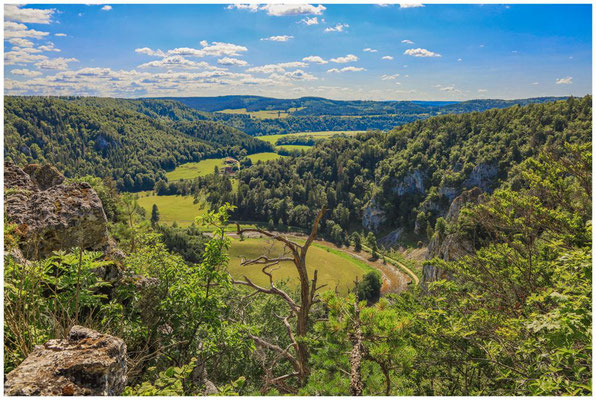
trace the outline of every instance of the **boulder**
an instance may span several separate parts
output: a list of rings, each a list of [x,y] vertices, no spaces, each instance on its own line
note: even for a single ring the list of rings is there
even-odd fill
[[[80,396],[84,395],[99,396],[116,396],[122,393],[126,384],[126,345],[122,339],[113,336],[107,335],[79,326],[73,326],[67,339],[53,339],[40,346],[36,346],[32,353],[15,369],[6,376],[5,385],[5,394],[15,396]]]
[[[22,169],[11,163],[5,163],[5,214],[8,222],[15,223],[21,236],[20,245],[26,258],[46,257],[56,250],[69,250],[75,247],[94,250],[104,250],[108,243],[107,220],[101,201],[93,188],[87,183],[64,184],[64,177],[54,167],[46,166],[30,165]]]

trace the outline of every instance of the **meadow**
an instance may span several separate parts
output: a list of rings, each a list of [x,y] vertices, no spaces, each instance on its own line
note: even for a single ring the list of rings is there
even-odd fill
[[[291,108],[287,110],[267,110],[253,111],[249,111],[245,108],[233,109],[226,109],[216,112],[220,113],[233,114],[247,114],[254,118],[263,119],[286,118],[293,112],[302,109],[303,107],[298,108]]]
[[[150,217],[153,205],[156,204],[158,208],[160,216],[160,223],[171,225],[174,221],[180,226],[187,226],[191,224],[197,216],[204,214],[208,210],[208,206],[200,198],[198,203],[194,205],[194,196],[189,196],[169,195],[159,196],[152,194],[139,197],[138,204],[145,210],[147,218]]]
[[[307,254],[307,268],[311,278],[316,268],[318,272],[318,283],[328,285],[322,290],[338,290],[344,294],[353,287],[356,277],[360,280],[365,273],[373,269],[364,262],[338,250],[314,242]],[[232,243],[229,252],[230,259],[228,265],[228,270],[235,279],[242,279],[245,275],[257,285],[269,286],[269,278],[263,274],[259,265],[245,266],[241,265],[243,259],[253,259],[267,253],[272,257],[283,255],[283,245],[278,242],[273,242],[269,239],[261,238],[246,238],[242,241],[237,238],[232,238]],[[290,287],[297,288],[298,275],[293,262],[283,262],[271,269],[274,281],[287,280]]]
[[[317,131],[313,132],[303,132],[284,134],[272,135],[260,136],[256,137],[259,139],[275,145],[276,141],[282,137],[291,136],[311,136],[317,139],[321,139],[343,134],[348,135],[355,135],[359,133],[363,133],[367,131]]]
[[[214,167],[222,168],[224,165],[224,158],[220,158],[216,159],[207,159],[196,162],[185,163],[179,166],[174,170],[166,173],[167,181],[173,181],[185,179],[192,179],[200,176],[204,176],[214,172]]]
[[[217,158],[215,159],[207,159],[196,162],[187,163],[180,165],[172,171],[166,173],[167,181],[174,181],[188,179],[193,179],[199,176],[205,176],[213,173],[216,166],[221,169],[225,164],[224,162],[225,158]],[[264,152],[250,155],[248,157],[253,163],[257,163],[259,161],[269,161],[283,156],[272,152]]]

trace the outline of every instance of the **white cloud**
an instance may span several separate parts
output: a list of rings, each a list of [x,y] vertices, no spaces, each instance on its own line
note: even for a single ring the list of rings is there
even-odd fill
[[[295,68],[307,67],[309,65],[303,62],[302,62],[288,62],[284,63],[271,64],[260,66],[250,68],[245,71],[249,72],[262,73],[267,74],[271,74],[277,72],[285,72],[286,69]]]
[[[329,62],[318,56],[309,56],[303,58],[302,61],[314,63],[322,64],[326,64]]]
[[[218,69],[205,61],[199,62],[192,61],[185,58],[181,55],[171,55],[163,58],[159,60],[149,62],[139,65],[139,68],[173,68],[196,69]]]
[[[159,49],[155,50],[147,47],[135,49],[135,52],[151,56],[162,57],[174,56],[195,57],[216,56],[214,57],[231,56],[239,56],[241,52],[245,52],[248,50],[246,47],[230,43],[217,42],[213,42],[210,44],[206,41],[200,41],[202,49],[189,48],[185,47],[172,49],[165,52]]]
[[[52,15],[55,13],[56,9],[43,9],[21,8],[21,5],[4,5],[4,12],[5,20],[26,23],[49,24],[51,20]]]
[[[315,6],[307,4],[267,4],[260,7],[261,10],[267,11],[267,14],[271,16],[280,16],[303,15],[321,15],[326,8],[322,5]]]
[[[365,52],[375,53],[379,51],[378,50],[370,48],[366,48],[362,50]]]
[[[73,62],[78,62],[77,58],[66,58],[60,57],[52,59],[47,59],[34,64],[40,69],[64,70],[68,70],[68,63]]]
[[[311,25],[315,25],[319,24],[318,17],[314,17],[310,18],[308,17],[306,17],[301,20],[297,22],[299,23],[303,23],[309,26]]]
[[[257,12],[259,8],[259,4],[232,4],[225,7],[228,9],[234,9],[234,8],[243,10],[247,10],[251,12]]]
[[[457,89],[453,86],[445,86],[447,87],[442,87],[438,90],[443,91],[455,93],[460,93],[461,91]]]
[[[294,36],[288,35],[281,35],[277,36],[271,36],[267,38],[265,38],[259,39],[262,41],[270,41],[285,42],[289,40],[294,38]]]
[[[219,60],[218,58],[217,63],[221,65],[232,66],[246,66],[248,63],[244,60],[237,59],[235,58],[225,57],[220,59]]]
[[[430,51],[429,50],[420,48],[415,48],[417,49],[409,49],[405,51],[404,50],[404,55],[408,55],[416,57],[441,57],[441,55],[437,53]]]
[[[573,78],[569,76],[568,76],[564,78],[560,78],[556,79],[556,83],[557,85],[564,84],[572,84],[573,82]]]
[[[54,47],[54,43],[50,42],[49,41],[47,45],[40,46],[37,48],[41,51],[45,52],[49,52],[53,51],[56,52],[60,52],[61,50],[57,48]]]
[[[4,28],[4,39],[19,38],[25,38],[25,37],[37,39],[42,38],[50,34],[47,32],[43,32],[32,29],[28,29],[26,25],[20,23],[9,21],[5,21]]]
[[[58,37],[65,37],[68,35],[64,33],[55,33],[54,35]]]
[[[345,67],[340,69],[337,68],[333,68],[326,71],[329,73],[334,73],[351,72],[355,72],[366,71],[366,69],[365,68],[350,66],[349,67]]]
[[[414,44],[414,42],[410,40],[406,39],[405,39],[401,41],[401,43],[410,44]]]
[[[308,81],[317,80],[318,78],[311,74],[305,72],[305,71],[299,69],[294,71],[286,72],[281,75],[274,73],[268,77],[275,80],[282,80],[303,81]]]
[[[347,24],[343,24],[339,23],[334,27],[329,27],[325,28],[324,32],[340,32],[344,31],[344,29],[349,27],[349,25]]]
[[[10,71],[10,72],[15,75],[27,76],[28,77],[33,77],[42,75],[42,73],[38,71],[33,71],[26,69],[14,69]]]
[[[458,58],[457,61],[460,62],[463,60],[460,58]]]
[[[382,59],[385,60],[392,60],[395,59],[391,56],[383,56]]]
[[[401,75],[397,73],[397,74],[390,75],[386,74],[382,75],[381,78],[383,80],[393,80],[397,78],[397,77]]]
[[[26,49],[18,48],[14,48],[10,51],[4,53],[4,59],[5,65],[22,65],[45,60],[49,59],[46,55],[32,54],[34,52],[41,52],[37,49],[25,48]],[[27,51],[32,50],[34,51]]]
[[[13,94],[64,95],[103,96],[117,97],[168,96],[191,95],[198,92],[216,95],[223,92],[248,94],[258,92],[264,87],[271,87],[280,86],[279,96],[287,92],[287,86],[292,84],[292,80],[307,80],[312,78],[295,72],[283,78],[282,83],[266,78],[256,78],[249,74],[243,73],[234,73],[224,70],[192,72],[184,71],[170,71],[159,73],[149,71],[123,70],[117,71],[106,68],[84,68],[77,71],[62,71],[55,74],[22,81],[7,78],[5,82],[6,93]]]
[[[19,38],[15,38],[8,40],[10,44],[12,44],[21,48],[33,47],[33,42],[30,41],[25,39]]]
[[[109,5],[106,5],[102,7],[101,10],[106,11],[111,11],[112,9],[113,8]]]
[[[420,3],[401,3],[400,6],[400,8],[411,8],[424,7],[424,5]]]
[[[358,61],[359,58],[356,56],[352,54],[349,54],[343,57],[334,58],[330,59],[331,62],[338,63],[345,63]]]
[[[485,93],[489,91],[486,89],[478,89],[478,93]]]
[[[532,85],[539,85],[539,82],[533,82]]]

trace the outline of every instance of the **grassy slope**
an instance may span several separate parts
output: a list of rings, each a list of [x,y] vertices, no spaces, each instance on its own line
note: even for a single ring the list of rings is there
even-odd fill
[[[262,161],[264,162],[276,159],[282,157],[282,156],[276,153],[268,152],[264,152],[266,153],[259,153],[251,155],[248,156],[249,160],[250,158],[253,164],[254,164],[258,162],[258,161]]]
[[[307,266],[311,278],[316,268],[318,272],[318,283],[329,285],[322,290],[334,290],[336,286],[344,294],[353,287],[353,282],[357,276],[360,280],[364,274],[371,270],[365,263],[337,250],[316,243],[309,250],[307,257]],[[268,277],[261,272],[261,266],[241,266],[241,259],[255,258],[266,253],[271,247],[271,242],[264,239],[248,238],[243,241],[234,238],[229,252],[230,258],[228,269],[232,276],[239,279],[245,275],[255,283],[259,285],[268,285]],[[275,281],[289,279],[290,287],[294,287],[299,278],[292,262],[282,262],[278,270],[272,272]],[[276,242],[273,246],[270,255],[272,257],[282,255],[282,245]]]
[[[174,170],[166,173],[167,181],[174,181],[184,179],[192,179],[200,176],[204,176],[213,173],[215,165],[219,168],[223,167],[224,163],[224,158],[219,158],[217,159],[207,159],[197,162],[186,163],[179,166]]]
[[[215,159],[207,159],[196,162],[186,163],[179,166],[174,170],[166,173],[167,181],[173,181],[185,179],[192,179],[201,176],[205,176],[214,172],[214,167],[222,168],[224,165],[224,158],[219,158]],[[248,156],[254,164],[259,161],[268,161],[282,157],[278,153],[267,152],[254,154]]]
[[[190,196],[179,196],[173,195],[161,196],[149,195],[138,199],[139,205],[145,209],[147,218],[150,217],[153,204],[157,205],[160,215],[160,222],[169,225],[176,221],[179,226],[188,226],[193,222],[195,217],[201,215],[207,211],[208,207],[200,202],[196,204],[193,204],[194,197]]]

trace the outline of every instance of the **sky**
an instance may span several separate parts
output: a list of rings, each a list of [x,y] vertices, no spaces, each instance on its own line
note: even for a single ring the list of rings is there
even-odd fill
[[[592,5],[442,5],[436,4],[349,5],[315,4],[215,5],[102,4],[98,5],[4,5],[5,95],[70,95],[118,97],[209,96],[246,94],[285,98],[315,96],[337,99],[394,100],[463,100],[483,98],[513,99],[544,96],[582,96],[592,92]]]

